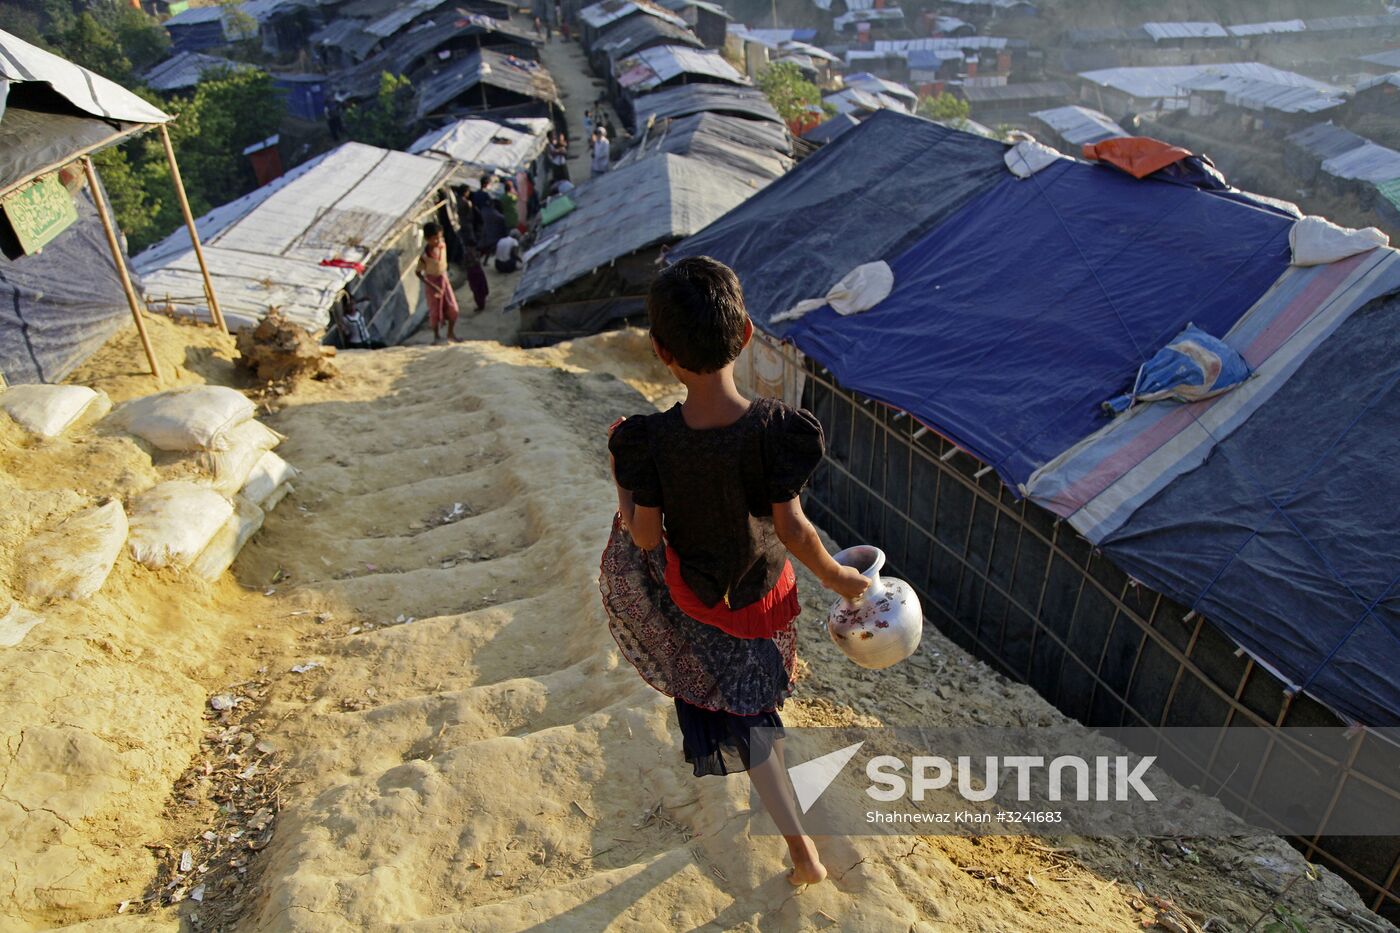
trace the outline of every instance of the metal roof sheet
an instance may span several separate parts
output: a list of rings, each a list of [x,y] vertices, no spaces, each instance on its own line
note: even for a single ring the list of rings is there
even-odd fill
[[[1344,105],[1346,99],[1338,94],[1331,94],[1314,88],[1286,85],[1250,78],[1233,76],[1203,75],[1185,82],[1183,86],[1195,91],[1223,93],[1227,104],[1253,110],[1271,109],[1286,113],[1316,113]]]
[[[670,45],[664,45],[647,49],[617,61],[615,67],[618,83],[625,89],[643,91],[654,88],[684,74],[703,75],[738,85],[747,84],[749,80],[739,72],[717,51]]]
[[[518,305],[542,298],[618,258],[699,231],[762,188],[768,179],[755,176],[743,182],[731,170],[691,157],[664,153],[613,169],[576,187],[569,195],[578,207],[550,227],[553,242],[527,262],[511,304]]]
[[[1400,49],[1394,49],[1385,52],[1364,56],[1360,60],[1390,68],[1400,69]]]
[[[347,143],[300,166],[266,186],[212,211],[195,221],[224,315],[238,322],[259,321],[271,305],[279,307],[294,320],[313,329],[324,327],[337,292],[355,276],[353,270],[320,265],[322,260],[336,258],[362,263],[372,259],[425,199],[440,187],[452,169],[445,161],[353,143]],[[149,300],[158,301],[168,295],[189,299],[203,294],[202,282],[187,232],[183,227],[131,260]]]
[[[1092,109],[1076,105],[1071,105],[1036,112],[1030,115],[1044,123],[1072,145],[1082,145],[1129,135],[1116,123],[1104,114]]]
[[[410,0],[410,2],[402,4],[383,16],[372,21],[363,28],[365,32],[382,39],[392,36],[408,25],[419,16],[431,12],[444,4],[447,0]]]
[[[408,153],[446,158],[476,170],[514,174],[527,168],[546,148],[553,124],[549,118],[521,118],[500,122],[470,117],[424,134],[407,148]]]
[[[913,50],[998,50],[1012,46],[1012,40],[1002,37],[978,36],[919,38],[915,39],[876,39],[873,44],[873,51],[877,53],[901,53]]]
[[[1356,89],[1357,92],[1366,91],[1384,85],[1388,85],[1396,87],[1400,87],[1400,71],[1387,74],[1370,77],[1358,82]]]

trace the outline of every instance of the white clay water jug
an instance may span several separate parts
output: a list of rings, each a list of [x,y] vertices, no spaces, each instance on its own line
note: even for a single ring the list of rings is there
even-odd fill
[[[857,569],[871,581],[865,593],[853,602],[838,598],[828,614],[828,629],[833,641],[856,664],[869,669],[883,669],[909,657],[920,644],[923,621],[920,602],[908,583],[897,579],[881,577],[879,572],[885,562],[885,552],[873,546],[863,545],[845,549],[833,556],[837,563]]]

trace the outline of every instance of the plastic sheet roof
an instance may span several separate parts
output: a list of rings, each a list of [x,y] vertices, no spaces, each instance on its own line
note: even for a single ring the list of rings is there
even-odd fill
[[[183,51],[156,65],[143,74],[142,80],[150,89],[158,91],[172,91],[193,87],[200,81],[205,73],[216,69],[251,68],[248,64],[196,52]]]
[[[643,0],[604,0],[583,8],[579,13],[579,18],[587,25],[595,29],[599,29],[624,18],[640,12],[685,27],[685,20],[669,10]]]
[[[1318,159],[1325,160],[1356,148],[1367,143],[1366,139],[1350,131],[1329,122],[1313,125],[1287,137],[1288,141],[1300,147]]]
[[[1317,113],[1344,105],[1346,101],[1339,92],[1332,93],[1309,87],[1281,85],[1272,82],[1243,77],[1211,75],[1204,75],[1186,82],[1183,86],[1195,91],[1210,92],[1223,92],[1227,104],[1253,110],[1275,110],[1286,113]]]
[[[1361,145],[1325,160],[1322,164],[1323,171],[1340,178],[1377,183],[1400,179],[1400,152],[1368,141]]]
[[[1229,34],[1219,23],[1201,21],[1199,22],[1150,22],[1142,24],[1142,28],[1154,42],[1198,38],[1228,38]]]
[[[634,55],[618,60],[616,64],[617,81],[625,90],[646,91],[686,74],[710,77],[738,85],[749,84],[748,80],[716,51],[669,45],[642,50]]]
[[[47,85],[77,111],[96,117],[130,123],[158,124],[169,121],[171,117],[122,86],[76,64],[28,43],[0,29],[0,76],[12,85],[31,83]]]
[[[1357,92],[1368,90],[1384,85],[1388,85],[1396,87],[1400,87],[1400,71],[1388,74],[1370,77],[1359,82],[1356,87]]]
[[[213,210],[195,221],[220,303],[230,323],[256,323],[272,305],[280,308],[293,320],[316,331],[327,324],[329,310],[339,290],[355,276],[354,270],[320,265],[323,260],[336,259],[369,263],[397,231],[443,183],[453,168],[444,160],[385,150],[357,143],[346,143],[247,195]],[[202,282],[187,231],[181,228],[133,259],[133,267],[142,275],[144,293],[152,303],[169,298],[196,302],[207,319]]]
[[[872,93],[856,88],[848,88],[824,96],[823,101],[835,108],[837,114],[870,113],[881,110],[891,110],[901,113],[910,114],[909,106],[903,100],[880,93]]]
[[[1122,130],[1117,123],[1098,111],[1076,105],[1041,110],[1030,115],[1040,120],[1061,136],[1069,144],[1077,146],[1129,135]]]
[[[703,83],[674,87],[646,94],[633,102],[635,114],[634,132],[641,133],[650,119],[666,119],[707,111],[757,119],[783,125],[781,118],[763,93],[751,87]]]
[[[428,132],[406,148],[409,153],[443,157],[474,170],[500,172],[512,175],[528,168],[545,150],[553,125],[549,118],[523,118],[502,122],[470,118],[453,122],[444,127]]]
[[[1230,35],[1238,37],[1246,37],[1260,35],[1298,33],[1306,31],[1306,25],[1304,21],[1299,19],[1290,20],[1252,23],[1227,26],[1226,29]]]
[[[859,125],[860,121],[851,114],[839,114],[813,128],[803,135],[803,139],[815,143],[824,144],[830,142],[849,130]]]
[[[608,26],[595,40],[590,47],[590,53],[602,53],[614,57],[625,57],[649,43],[661,41],[667,44],[704,48],[704,43],[687,27],[678,26],[669,21],[651,16],[636,16],[624,19]]]
[[[847,86],[873,94],[890,97],[904,102],[907,107],[911,108],[917,104],[918,95],[905,85],[866,73],[858,73],[845,76],[844,81]]]
[[[904,14],[902,9],[895,7],[883,8],[851,11],[834,18],[832,24],[833,29],[838,32],[844,30],[847,26],[860,23],[904,21]]]
[[[365,32],[380,38],[387,38],[397,33],[419,16],[431,12],[444,4],[447,0],[413,0],[398,6],[387,14],[367,24],[364,28]]]
[[[521,305],[544,297],[616,259],[697,232],[758,191],[768,179],[755,177],[746,185],[731,171],[691,157],[663,153],[620,167],[578,186],[570,195],[578,208],[549,227],[555,241],[527,263],[511,305]]]
[[[705,112],[658,124],[636,145],[629,149],[618,162],[619,166],[664,153],[688,156],[713,165],[730,169],[746,180],[759,176],[770,181],[784,174],[793,165],[791,141],[785,129],[772,123],[732,117]]]
[[[1360,59],[1369,63],[1376,64],[1389,68],[1400,69],[1400,49],[1397,49],[1370,55],[1364,56]]]
[[[1331,92],[1331,86],[1307,77],[1259,63],[1245,62],[1201,65],[1134,67],[1121,67],[1082,72],[1080,77],[1095,84],[1116,89],[1138,99],[1179,98],[1187,95],[1186,82],[1208,75],[1252,78],[1278,85],[1308,87]]]
[[[484,84],[549,103],[558,101],[558,92],[552,77],[542,64],[528,61],[483,48],[451,63],[443,70],[421,81],[417,88],[419,99],[418,114],[422,117],[432,113],[478,84]]]

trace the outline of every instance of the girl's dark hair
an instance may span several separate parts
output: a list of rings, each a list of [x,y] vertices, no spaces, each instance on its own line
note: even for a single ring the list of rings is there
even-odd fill
[[[430,220],[423,225],[423,233],[426,238],[430,238],[441,233],[442,229],[438,223]]]
[[[724,264],[709,257],[690,257],[677,262],[662,272],[650,288],[646,303],[653,338],[685,369],[697,373],[707,373],[719,370],[737,358],[743,346],[747,317],[741,285],[735,273]]]

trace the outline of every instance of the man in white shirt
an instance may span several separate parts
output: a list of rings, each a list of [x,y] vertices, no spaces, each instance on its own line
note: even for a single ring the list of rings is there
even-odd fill
[[[498,273],[507,274],[516,272],[520,263],[519,245],[512,232],[508,233],[497,242],[495,250],[495,268]]]
[[[593,132],[591,167],[591,174],[596,177],[607,172],[610,167],[610,145],[605,128],[597,127]]]

